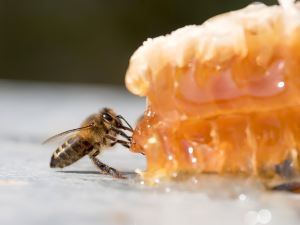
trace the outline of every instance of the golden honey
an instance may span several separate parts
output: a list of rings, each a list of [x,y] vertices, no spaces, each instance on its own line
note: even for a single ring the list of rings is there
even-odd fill
[[[135,94],[147,97],[147,108],[133,135],[132,151],[145,153],[147,160],[147,169],[145,174],[151,177],[168,177],[181,173],[229,173],[272,177],[277,174],[275,168],[289,161],[289,169],[293,174],[298,172],[300,160],[300,5],[290,0],[281,0],[281,5],[271,6],[256,3],[243,9],[212,18],[200,26],[187,26],[168,35],[148,40],[132,55],[126,77],[126,84],[128,89]]]

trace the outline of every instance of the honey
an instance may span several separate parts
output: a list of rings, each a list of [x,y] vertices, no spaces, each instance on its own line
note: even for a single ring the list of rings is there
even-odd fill
[[[200,26],[187,26],[165,36],[147,40],[132,56],[126,76],[126,84],[128,89],[135,94],[147,97],[147,108],[133,135],[132,151],[145,153],[147,160],[147,169],[144,175],[151,177],[170,177],[178,174],[219,173],[229,173],[271,177],[282,174],[277,172],[282,164],[288,164],[289,174],[298,174],[300,162],[300,21],[300,5],[290,0],[282,0],[278,6],[267,6],[257,3],[242,9],[212,18]]]

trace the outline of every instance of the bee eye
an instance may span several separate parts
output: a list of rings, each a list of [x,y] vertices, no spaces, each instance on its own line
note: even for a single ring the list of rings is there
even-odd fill
[[[103,116],[102,114],[103,119],[109,122],[112,122],[113,120],[112,116],[111,116],[107,113],[103,113]]]

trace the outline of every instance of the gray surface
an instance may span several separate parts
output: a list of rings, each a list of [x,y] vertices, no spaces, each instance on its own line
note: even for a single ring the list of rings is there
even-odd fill
[[[124,224],[128,225],[155,224],[238,224],[299,224],[300,216],[299,196],[287,194],[262,191],[259,185],[250,181],[236,181],[211,177],[204,177],[198,180],[192,179],[183,184],[162,184],[157,187],[146,187],[134,174],[136,168],[144,169],[145,162],[142,156],[133,154],[120,147],[108,151],[101,156],[103,160],[126,174],[129,179],[125,180],[117,180],[103,175],[99,175],[87,158],[63,170],[53,170],[48,167],[50,157],[56,146],[44,146],[40,144],[44,139],[58,132],[75,127],[88,115],[104,106],[110,106],[123,115],[133,124],[135,120],[142,112],[144,105],[144,101],[128,94],[125,90],[114,87],[106,87],[96,86],[92,87],[33,84],[17,84],[1,80],[0,88],[0,224],[100,224],[111,225]]]

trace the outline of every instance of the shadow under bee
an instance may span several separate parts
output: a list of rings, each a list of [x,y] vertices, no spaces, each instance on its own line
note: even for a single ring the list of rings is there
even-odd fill
[[[95,174],[99,175],[99,173],[101,176],[101,173],[98,172],[100,171],[84,171],[74,170],[71,170],[67,171],[55,171],[59,173],[74,174],[84,174],[91,175]],[[122,171],[122,174],[126,176],[135,177],[139,176],[137,175],[139,174],[134,173],[136,172],[126,171]]]

